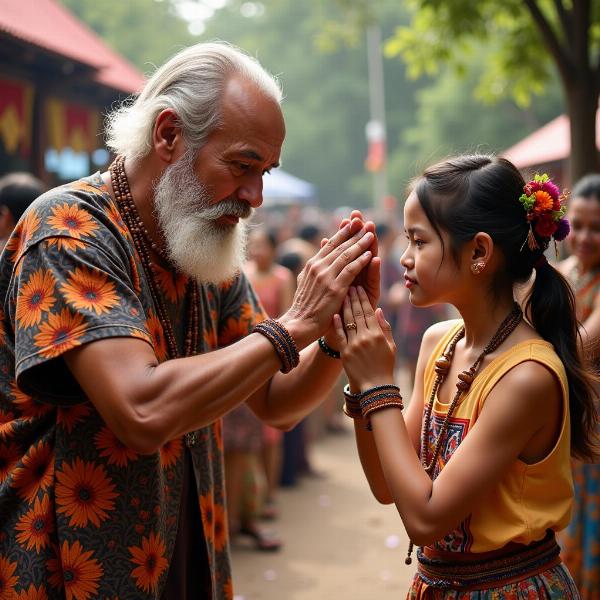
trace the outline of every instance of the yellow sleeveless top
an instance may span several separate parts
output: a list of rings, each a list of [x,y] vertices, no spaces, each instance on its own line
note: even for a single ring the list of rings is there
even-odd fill
[[[570,427],[567,380],[563,364],[549,342],[532,339],[517,344],[497,357],[480,371],[468,392],[458,404],[450,421],[446,437],[443,442],[435,469],[436,477],[469,431],[474,427],[488,395],[496,383],[512,368],[524,361],[533,360],[543,365],[555,375],[562,389],[563,403],[563,415],[561,431],[556,445],[543,460],[529,465],[519,460],[514,462],[468,517],[453,531],[433,545],[440,550],[462,552],[484,552],[499,549],[511,541],[526,544],[543,538],[547,529],[560,530],[569,524],[573,494],[573,485],[570,461]],[[429,399],[435,378],[434,362],[463,323],[459,320],[438,343],[426,366],[424,377],[425,403]],[[434,442],[447,412],[448,405],[440,402],[435,398],[428,436],[429,453],[431,457]]]

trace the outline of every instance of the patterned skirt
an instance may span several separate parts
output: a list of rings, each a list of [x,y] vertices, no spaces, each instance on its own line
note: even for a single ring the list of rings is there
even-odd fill
[[[589,464],[573,461],[573,470],[575,490],[573,514],[568,528],[559,534],[559,541],[562,548],[561,557],[573,576],[583,600],[600,600],[600,464]]]
[[[419,567],[407,596],[408,600],[580,600],[580,595],[568,571],[559,559],[559,549],[552,531],[544,539],[527,546],[512,544],[497,551],[481,553],[456,553],[441,551],[427,547],[418,551]]]

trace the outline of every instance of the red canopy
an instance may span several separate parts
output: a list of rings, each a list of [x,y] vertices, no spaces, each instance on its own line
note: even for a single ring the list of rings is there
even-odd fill
[[[551,121],[502,153],[503,156],[510,160],[519,168],[523,168],[567,159],[570,154],[570,141],[569,120],[566,115],[561,115]],[[600,145],[600,110],[596,116],[596,139]]]
[[[94,77],[95,81],[110,88],[132,94],[140,90],[144,81],[143,75],[133,66],[104,43],[100,37],[74,16],[56,0],[0,0],[0,31],[52,53],[89,66],[96,70]]]

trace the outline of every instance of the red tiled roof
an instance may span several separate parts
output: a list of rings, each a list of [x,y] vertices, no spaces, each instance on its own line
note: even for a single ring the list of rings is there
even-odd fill
[[[96,69],[95,80],[99,83],[122,92],[133,93],[139,91],[144,83],[143,75],[133,66],[104,43],[101,38],[73,15],[56,0],[0,0],[0,29],[11,36],[77,62],[86,64]]]
[[[502,153],[502,155],[513,162],[518,168],[522,168],[562,160],[568,158],[571,146],[570,141],[569,118],[563,114],[548,123]],[[600,150],[600,110],[596,116],[596,137],[599,150]]]

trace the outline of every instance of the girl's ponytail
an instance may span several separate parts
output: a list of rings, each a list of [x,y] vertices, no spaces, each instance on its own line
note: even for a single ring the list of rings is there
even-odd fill
[[[570,286],[563,276],[544,259],[542,254],[542,260],[538,261],[536,268],[535,282],[527,299],[525,312],[536,330],[544,339],[551,343],[564,365],[568,380],[571,429],[571,442],[572,454],[579,459],[594,460],[597,450],[595,437],[596,433],[597,416],[594,400],[596,395],[590,375],[591,365],[585,365],[582,359],[581,339],[579,333],[579,324],[576,318],[574,294]]]

